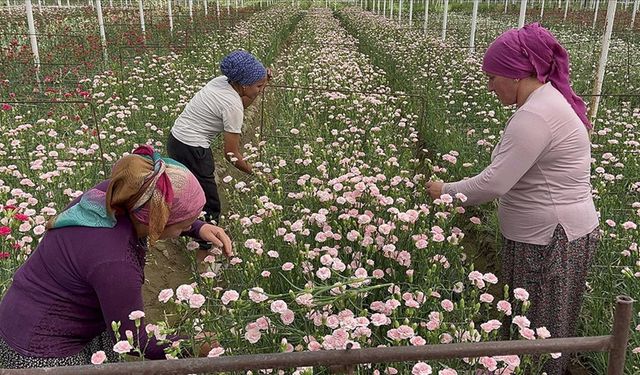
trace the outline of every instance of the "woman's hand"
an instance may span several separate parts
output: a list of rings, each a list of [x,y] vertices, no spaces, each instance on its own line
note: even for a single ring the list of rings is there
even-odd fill
[[[430,195],[432,199],[437,199],[441,197],[444,183],[440,181],[428,181],[426,185],[428,189]]]
[[[229,257],[233,256],[232,244],[230,239],[223,229],[217,226],[210,224],[204,224],[200,229],[199,234],[200,238],[205,241],[211,242],[214,247],[217,247],[222,249],[225,256]]]

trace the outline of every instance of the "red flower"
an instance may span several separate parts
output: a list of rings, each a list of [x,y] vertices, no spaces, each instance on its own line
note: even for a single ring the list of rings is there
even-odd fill
[[[1,226],[0,229],[0,236],[5,236],[11,233],[11,228],[7,226]]]
[[[13,107],[10,105],[6,103],[3,103],[1,107],[1,108],[3,111],[7,111],[12,110]]]
[[[0,252],[0,260],[2,260],[6,259],[10,257],[10,253],[6,252]]]
[[[28,221],[29,220],[29,216],[22,214],[16,213],[15,215],[14,213],[14,218],[19,221],[24,222]]]

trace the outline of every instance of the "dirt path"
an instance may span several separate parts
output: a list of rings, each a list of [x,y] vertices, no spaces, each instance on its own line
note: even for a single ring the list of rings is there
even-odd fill
[[[196,263],[188,256],[187,251],[181,241],[158,242],[157,246],[149,249],[147,255],[147,263],[145,267],[145,283],[143,289],[143,298],[145,305],[145,312],[148,322],[163,320],[164,305],[157,300],[158,293],[163,289],[171,288],[175,289],[179,285],[193,282],[194,272],[204,272],[202,265],[195,271]],[[217,139],[212,145],[216,169],[215,171],[223,213],[222,221],[224,221],[224,215],[229,209],[224,189],[221,185],[221,179],[229,174],[236,180],[244,180],[248,178],[246,174],[234,168],[230,163],[225,160],[220,139]],[[259,140],[257,135],[261,126],[262,117],[261,116],[263,96],[259,96],[251,107],[245,111],[245,126],[241,144],[251,143],[256,145]],[[279,43],[278,56],[288,45],[289,37],[284,43]],[[200,252],[196,256],[201,260],[206,256],[206,252]],[[251,162],[256,162],[255,158]]]

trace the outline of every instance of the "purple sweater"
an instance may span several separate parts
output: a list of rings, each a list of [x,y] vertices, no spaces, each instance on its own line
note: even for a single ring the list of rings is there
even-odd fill
[[[77,354],[94,338],[106,330],[112,334],[111,321],[118,321],[122,323],[120,331],[121,339],[126,339],[125,330],[136,332],[135,324],[127,317],[133,310],[143,310],[142,287],[144,280],[144,269],[146,245],[139,241],[131,221],[127,216],[118,216],[115,228],[66,227],[48,231],[34,252],[15,274],[12,285],[0,304],[0,336],[17,352],[27,356],[40,357],[61,357]],[[154,337],[148,341],[143,321],[139,330],[140,348],[146,348],[145,357],[152,359],[164,358],[163,349],[168,345],[158,345]],[[196,221],[189,232],[183,234],[196,238],[204,222]],[[95,187],[106,192],[108,180]],[[71,205],[77,203],[77,198]]]

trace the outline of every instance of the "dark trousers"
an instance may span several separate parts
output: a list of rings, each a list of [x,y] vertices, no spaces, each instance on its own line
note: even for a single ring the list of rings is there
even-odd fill
[[[219,224],[221,206],[217,186],[214,176],[215,166],[211,148],[196,147],[190,146],[183,143],[178,140],[170,133],[167,145],[167,150],[168,156],[186,166],[196,177],[204,191],[206,202],[204,208],[205,214],[205,218],[208,222],[212,220]]]

